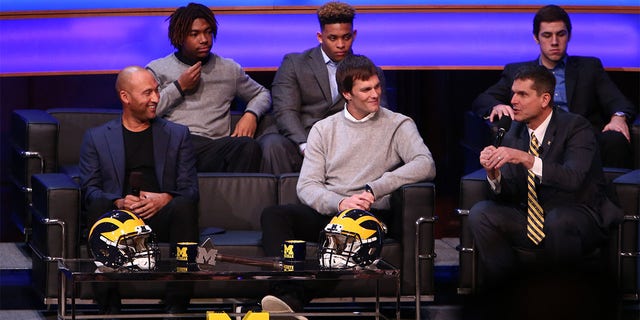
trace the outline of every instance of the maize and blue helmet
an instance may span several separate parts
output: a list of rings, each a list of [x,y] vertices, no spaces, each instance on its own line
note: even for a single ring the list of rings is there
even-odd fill
[[[349,209],[343,211],[332,219],[322,231],[320,235],[318,255],[320,265],[325,268],[338,269],[352,268],[357,266],[365,267],[371,264],[380,257],[386,228],[374,215],[366,211],[357,209]]]
[[[151,228],[141,219],[131,212],[126,210],[113,210],[101,216],[95,224],[91,228],[89,236],[89,249],[95,260],[97,267],[107,267],[113,269],[126,268],[144,270],[150,270],[155,268],[155,263],[159,253]]]

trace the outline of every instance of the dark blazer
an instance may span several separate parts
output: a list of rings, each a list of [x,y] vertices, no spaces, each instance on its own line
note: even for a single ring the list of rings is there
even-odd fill
[[[629,122],[636,118],[636,109],[611,80],[602,66],[600,59],[593,57],[568,56],[565,73],[566,81],[566,91],[569,110],[574,113],[579,114],[588,119],[594,127],[600,130],[609,122],[612,115],[618,111],[624,112],[630,116]],[[522,66],[531,65],[538,65],[538,59],[531,61],[507,64],[504,68],[500,80],[477,97],[472,104],[472,109],[477,115],[484,117],[489,115],[493,106],[500,104],[510,105],[512,95],[511,88],[516,73]]]
[[[327,69],[322,54],[320,45],[300,53],[291,53],[286,55],[276,73],[271,88],[273,108],[279,132],[298,144],[306,142],[308,134],[314,123],[343,109],[345,101],[342,96],[333,104]],[[381,101],[382,106],[387,106],[384,87],[384,76],[381,69],[377,69],[383,90]]]
[[[543,163],[542,177],[537,189],[539,201],[545,211],[561,206],[587,206],[601,228],[607,228],[622,221],[623,212],[607,198],[605,180],[601,165],[600,157],[594,132],[588,121],[581,116],[555,108],[543,140],[540,144],[539,155]],[[507,164],[501,170],[502,177],[501,184],[502,192],[496,197],[500,200],[526,209],[527,199],[527,169],[521,165]],[[528,152],[530,139],[526,124],[515,121],[512,129],[504,136],[503,145]]]
[[[123,197],[123,191],[125,183],[125,154],[122,122],[120,117],[97,127],[90,129],[85,133],[80,155],[80,169],[82,189],[85,204],[90,205],[93,200],[102,199],[116,200]],[[190,140],[190,134],[187,127],[156,117],[152,122],[153,145],[155,164],[155,172],[161,192],[169,193],[175,196],[181,196],[194,201],[199,200],[198,182],[195,164],[196,160]]]

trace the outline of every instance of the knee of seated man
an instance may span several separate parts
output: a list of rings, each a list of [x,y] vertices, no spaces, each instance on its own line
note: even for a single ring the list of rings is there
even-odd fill
[[[259,144],[261,145],[263,149],[282,149],[287,143],[291,143],[289,139],[282,135],[278,133],[271,133],[261,136],[258,140]]]
[[[491,210],[490,208],[493,204],[493,202],[489,200],[486,200],[475,203],[469,211],[469,215],[468,220],[471,227],[476,226],[486,221],[486,214]]]
[[[609,130],[610,131],[606,131],[602,132],[598,135],[598,139],[602,144],[613,147],[614,146],[621,146],[626,147],[629,143],[629,142],[626,138],[621,132]]]
[[[254,139],[249,137],[237,137],[236,140],[236,144],[237,142],[240,147],[242,152],[246,154],[253,154],[257,153],[261,155],[262,153],[262,149],[260,145],[257,140]]]

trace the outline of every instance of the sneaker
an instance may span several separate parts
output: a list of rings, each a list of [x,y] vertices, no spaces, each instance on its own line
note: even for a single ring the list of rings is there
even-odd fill
[[[293,309],[284,301],[277,297],[272,295],[267,295],[261,300],[262,310],[265,312],[276,314],[287,313],[294,313]],[[274,319],[297,320],[307,320],[307,318],[303,316],[291,316],[289,317],[274,317]]]

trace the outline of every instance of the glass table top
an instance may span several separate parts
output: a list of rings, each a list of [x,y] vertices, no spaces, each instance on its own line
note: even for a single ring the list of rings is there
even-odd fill
[[[93,259],[66,259],[59,261],[59,268],[67,277],[71,277],[78,281],[158,280],[173,281],[236,280],[308,280],[373,279],[398,278],[400,273],[399,269],[382,260],[378,260],[368,267],[364,268],[338,269],[326,269],[320,267],[317,260],[309,260],[292,264],[282,263],[278,260],[266,258],[249,258],[250,262],[241,263],[217,262],[213,265],[207,264],[188,264],[180,263],[174,260],[161,260],[157,262],[154,270],[135,270],[124,268],[117,270],[101,269],[96,267]]]

